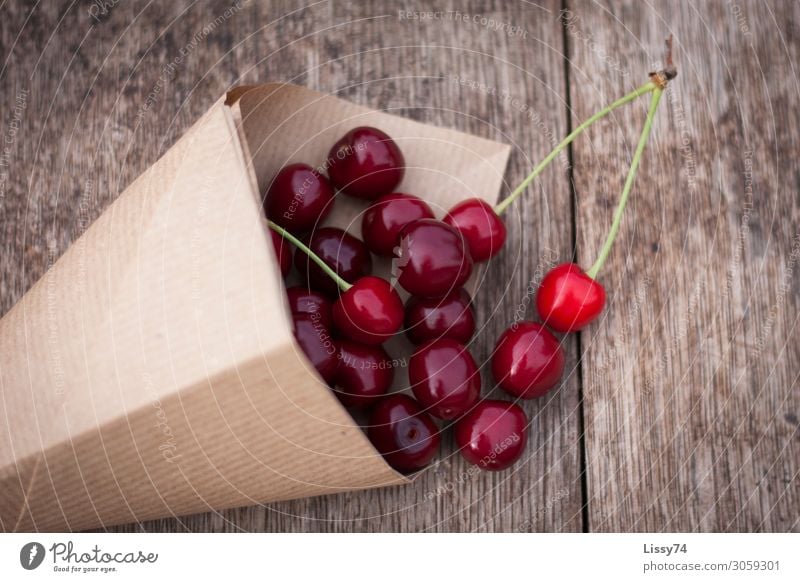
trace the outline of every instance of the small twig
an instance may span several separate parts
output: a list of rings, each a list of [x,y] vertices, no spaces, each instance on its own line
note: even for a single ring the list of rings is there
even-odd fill
[[[659,86],[663,91],[666,87],[668,82],[677,76],[677,69],[673,61],[673,37],[671,34],[666,40],[667,51],[665,61],[665,67],[659,71],[649,73],[651,80]]]

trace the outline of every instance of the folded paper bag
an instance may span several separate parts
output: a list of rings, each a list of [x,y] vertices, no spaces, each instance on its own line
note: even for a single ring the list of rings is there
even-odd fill
[[[215,104],[163,157],[131,184],[0,322],[0,416],[6,424],[0,432],[0,531],[71,530],[408,482],[384,462],[294,343],[288,311],[261,206],[261,196],[278,168],[291,162],[321,163],[333,142],[352,126],[375,125],[396,138],[404,152],[409,168],[401,188],[426,198],[439,213],[464,197],[477,196],[496,201],[509,152],[508,146],[372,110],[293,85],[272,84],[235,88]],[[365,204],[342,197],[328,222],[360,234],[358,216]]]

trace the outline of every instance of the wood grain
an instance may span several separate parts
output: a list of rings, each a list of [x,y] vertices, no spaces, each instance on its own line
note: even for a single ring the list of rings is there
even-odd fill
[[[569,32],[572,119],[582,119],[613,97],[632,89],[663,57],[663,37],[674,34],[679,75],[665,96],[616,247],[601,276],[609,292],[609,305],[602,323],[582,333],[589,523],[591,531],[797,531],[798,525],[800,450],[798,427],[800,352],[797,348],[800,278],[797,264],[800,247],[797,148],[796,76],[798,7],[796,3],[653,3],[634,10],[632,3],[614,2],[575,10]],[[577,141],[574,148],[579,258],[588,266],[604,237],[644,118],[647,98],[591,131],[590,139]],[[591,47],[580,35],[593,34]]]
[[[0,90],[8,106],[0,110],[3,137],[10,140],[0,171],[0,310],[7,311],[79,234],[231,85],[287,80],[418,120],[508,142],[514,148],[506,179],[513,187],[575,122],[636,84],[662,54],[662,38],[674,32],[681,72],[662,106],[618,244],[602,275],[611,299],[604,320],[578,337],[566,337],[569,375],[554,396],[524,405],[534,421],[526,460],[501,475],[470,473],[447,441],[444,460],[411,486],[309,499],[118,527],[114,531],[460,531],[799,530],[798,438],[800,350],[797,331],[800,273],[797,143],[796,78],[798,7],[788,1],[771,4],[742,3],[737,14],[728,3],[570,5],[573,27],[562,25],[562,2],[515,3],[474,0],[456,5],[335,2],[244,2],[223,19],[232,2],[113,3],[6,3],[0,9]],[[533,318],[528,287],[551,263],[572,259],[576,235],[579,261],[588,265],[603,238],[644,113],[639,102],[592,131],[574,146],[574,199],[570,198],[568,159],[558,160],[508,217],[509,247],[492,265],[476,297],[482,328],[474,347],[479,361],[487,360],[496,337],[518,313]],[[585,424],[586,499],[582,490],[581,425]],[[443,11],[444,16],[413,19],[399,11]],[[489,20],[519,29],[493,29]],[[493,388],[486,373],[484,393]]]

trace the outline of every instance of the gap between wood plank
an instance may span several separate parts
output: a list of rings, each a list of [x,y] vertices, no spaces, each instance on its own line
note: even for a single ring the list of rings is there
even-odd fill
[[[574,334],[578,359],[576,365],[578,380],[578,437],[581,490],[581,513],[582,531],[587,534],[590,530],[589,523],[587,465],[585,433],[584,404],[584,392],[582,366],[582,350],[581,333]],[[564,74],[566,94],[566,130],[568,136],[573,130],[571,116],[572,107],[569,59],[569,41],[565,17],[569,10],[567,0],[562,0],[561,5],[562,12],[559,20],[562,30],[562,49],[564,56]],[[577,263],[577,225],[578,219],[577,212],[576,193],[573,177],[574,160],[573,155],[573,146],[570,142],[567,148],[568,166],[568,180],[570,200],[572,257]]]

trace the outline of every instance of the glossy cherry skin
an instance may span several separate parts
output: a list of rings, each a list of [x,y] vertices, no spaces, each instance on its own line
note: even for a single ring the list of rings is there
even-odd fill
[[[288,165],[281,169],[274,178],[267,193],[265,204],[267,217],[294,234],[308,231],[321,222],[333,208],[334,190],[328,180],[309,165],[297,163]]]
[[[424,412],[417,401],[405,394],[390,394],[376,404],[370,416],[367,434],[374,447],[381,453],[389,465],[401,472],[412,472],[427,466],[434,457],[440,445],[440,435],[437,427],[430,416]]]
[[[476,403],[479,397],[481,386],[481,378],[474,360],[466,347],[458,342],[448,339],[437,339],[423,344],[410,357],[408,369],[409,381],[415,396],[428,413],[445,420],[451,420],[462,415]]]
[[[294,314],[293,318],[294,326],[294,335],[303,352],[324,380],[329,384],[334,378],[339,364],[338,349],[329,332],[320,322],[311,315],[305,314]]]
[[[284,241],[283,237],[274,231],[270,230],[272,241],[282,276],[285,278],[291,270],[292,262],[291,245],[288,241]]]
[[[366,408],[376,403],[380,397],[387,393],[392,383],[394,375],[394,369],[393,362],[382,347],[365,345],[342,339],[339,343],[339,353],[340,363],[334,378],[334,384],[337,396],[344,406],[352,408]]]
[[[479,403],[455,424],[455,440],[464,458],[470,463],[486,470],[497,471],[506,469],[519,459],[524,451],[527,441],[528,419],[523,409],[514,403],[497,400],[484,400]]]
[[[286,289],[290,311],[293,315],[298,314],[310,315],[316,317],[319,321],[326,329],[330,330],[332,323],[332,303],[326,296],[320,293],[301,286],[294,286]]]
[[[582,329],[599,317],[605,307],[606,293],[602,285],[588,276],[577,264],[565,263],[552,268],[544,277],[537,292],[536,301],[537,310],[543,322],[553,330],[561,332],[574,332]]]
[[[372,260],[370,252],[363,242],[341,229],[332,227],[325,227],[314,231],[310,236],[306,237],[304,241],[311,250],[346,281],[352,282],[372,272]],[[311,287],[334,297],[338,295],[338,287],[335,281],[318,266],[304,251],[297,249],[295,253],[295,264],[301,275],[307,279]]]
[[[399,256],[396,262],[399,283],[407,291],[413,295],[424,297],[443,296],[461,287],[468,279],[472,271],[472,261],[463,238],[453,227],[434,219],[421,219],[407,225],[402,231]]]
[[[494,379],[503,390],[516,397],[528,399],[540,397],[559,383],[563,373],[565,361],[564,355],[558,340],[543,325],[532,322],[520,322],[505,331],[498,340],[492,357],[491,366]]]
[[[416,220],[424,218],[434,218],[434,214],[428,204],[418,197],[409,194],[399,193],[391,193],[380,197],[373,202],[365,212],[362,219],[362,235],[366,244],[371,251],[380,256],[391,257],[395,256],[395,249],[400,245],[400,233],[405,226]]]
[[[403,322],[403,304],[398,294],[386,280],[376,277],[368,276],[360,279],[336,301],[333,308],[333,318],[336,328],[344,336],[354,341],[370,345],[377,345],[387,340],[399,330]]]
[[[470,295],[465,289],[459,289],[453,291],[444,297],[424,298],[413,296],[408,299],[405,306],[405,320],[404,325],[408,339],[416,345],[435,339],[448,338],[466,344],[472,337],[476,327],[475,318]]]
[[[444,218],[444,222],[457,229],[465,239],[472,259],[476,262],[484,262],[498,253],[504,246],[507,234],[505,224],[490,204],[480,198],[470,198],[459,203],[452,208]]]
[[[401,181],[405,170],[405,161],[402,153],[396,143],[384,132],[373,127],[362,126],[350,130],[331,148],[328,157],[330,179],[337,188],[351,196],[369,200],[373,200],[394,190]]]

